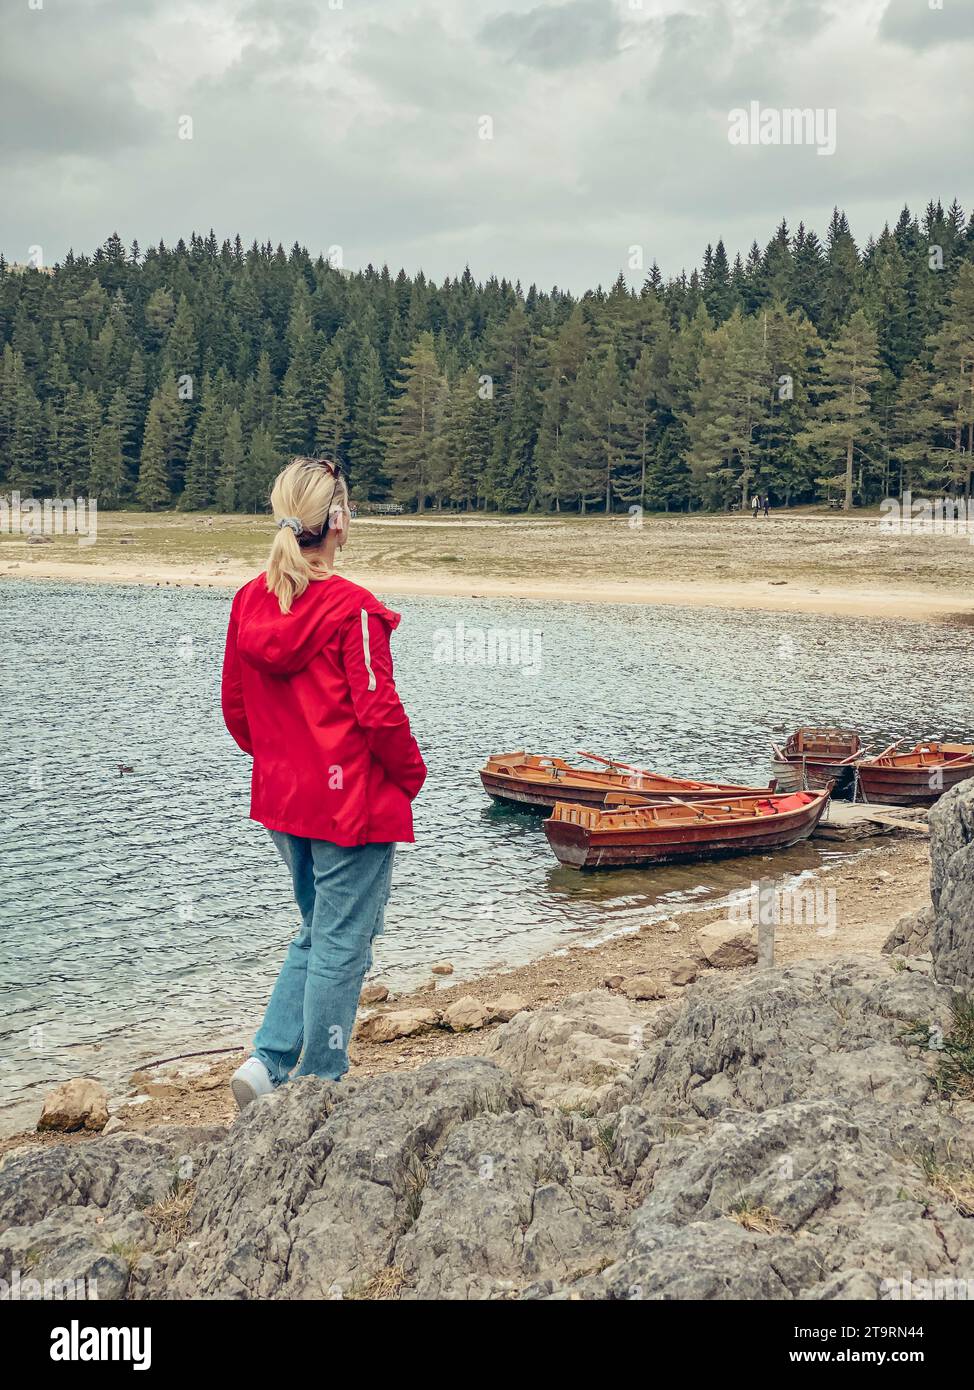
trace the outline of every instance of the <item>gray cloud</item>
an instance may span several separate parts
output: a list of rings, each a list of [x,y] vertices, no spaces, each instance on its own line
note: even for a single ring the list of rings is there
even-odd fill
[[[942,8],[932,8],[926,0],[890,0],[880,23],[880,36],[918,50],[922,50],[974,39],[974,9],[968,0],[942,0]]]
[[[124,68],[135,61],[150,61],[152,56],[141,52],[137,34],[116,5],[78,0],[77,22],[66,23],[50,9],[31,10],[25,5],[5,9],[0,47],[0,150],[5,160],[82,155],[95,151],[102,157],[124,148],[149,142],[158,132],[158,122],[133,91]],[[121,67],[115,45],[128,50]]]
[[[497,52],[519,64],[544,70],[566,69],[584,63],[611,58],[618,50],[622,28],[617,10],[605,0],[566,0],[562,4],[544,3],[522,13],[508,12],[495,16],[484,23],[480,32],[484,41]]]
[[[413,0],[348,0],[336,11],[318,0],[141,0],[138,7],[115,0],[47,1],[44,10],[6,13],[0,68],[5,156],[0,248],[13,261],[40,243],[48,260],[97,245],[113,230],[144,245],[214,226],[218,235],[307,244],[314,253],[341,244],[348,266],[387,263],[440,278],[463,269],[580,290],[615,278],[636,243],[669,274],[698,262],[703,245],[723,235],[730,251],[768,240],[782,215],[824,229],[834,203],[844,204],[860,241],[896,216],[904,201],[920,209],[930,197],[964,196],[973,101],[949,47],[933,46],[922,56],[878,33],[878,10],[805,0],[648,0],[632,11],[624,0],[542,5],[527,0]],[[753,99],[765,104],[835,107],[839,148],[829,159],[808,148],[732,148],[727,139],[728,111]],[[193,140],[179,140],[176,124],[183,113],[193,116]],[[484,114],[493,121],[492,139],[481,139]]]

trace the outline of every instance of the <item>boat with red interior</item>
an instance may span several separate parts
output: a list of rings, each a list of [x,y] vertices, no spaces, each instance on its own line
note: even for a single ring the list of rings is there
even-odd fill
[[[869,802],[904,805],[930,805],[958,782],[974,777],[974,744],[926,740],[907,750],[896,751],[898,743],[893,744],[876,756],[862,760],[857,764],[858,787],[861,799]]]
[[[588,753],[578,755],[604,765],[601,769],[579,767],[559,758],[519,752],[490,755],[480,774],[485,791],[496,801],[526,809],[549,813],[557,801],[602,807],[608,794],[617,793],[653,800],[675,795],[687,801],[760,794],[765,795],[777,786],[773,780],[765,788],[676,777],[650,771]]]
[[[826,790],[757,795],[693,803],[676,799],[648,804],[625,804],[622,795],[610,796],[604,809],[558,802],[543,825],[550,847],[562,865],[579,869],[646,866],[748,853],[790,846],[811,835],[825,811],[831,793]]]

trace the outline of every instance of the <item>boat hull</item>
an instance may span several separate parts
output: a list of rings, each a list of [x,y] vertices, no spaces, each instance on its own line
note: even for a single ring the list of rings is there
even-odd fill
[[[962,781],[974,777],[974,767],[953,767],[948,763],[932,767],[907,767],[858,765],[858,780],[860,795],[869,802],[897,805],[932,805],[947,791]]]
[[[701,784],[685,787],[674,781],[617,777],[568,779],[561,777],[543,781],[536,778],[527,778],[494,770],[489,767],[480,770],[482,785],[489,796],[498,803],[542,814],[550,814],[557,801],[599,808],[603,806],[607,795],[624,794],[640,801],[665,799],[674,796],[689,802],[724,799],[730,796],[765,794],[774,787],[750,787],[731,784]]]
[[[821,790],[834,783],[833,795],[840,795],[850,790],[853,784],[853,765],[863,753],[860,736],[855,731],[843,728],[803,726],[789,736],[783,748],[774,745],[774,766],[787,768],[804,789]],[[786,778],[782,778],[782,785],[794,785]]]
[[[691,825],[684,823],[648,827],[593,829],[582,824],[551,818],[543,823],[549,845],[561,864],[574,869],[631,868],[724,857],[789,847],[807,838],[816,827],[828,804],[829,795],[822,795],[803,807],[761,821],[750,818],[716,824]]]
[[[772,761],[776,766],[783,766],[793,769],[799,774],[801,785],[810,790],[822,790],[834,783],[833,795],[839,795],[851,788],[854,775],[853,764],[822,761],[799,757],[775,757]]]

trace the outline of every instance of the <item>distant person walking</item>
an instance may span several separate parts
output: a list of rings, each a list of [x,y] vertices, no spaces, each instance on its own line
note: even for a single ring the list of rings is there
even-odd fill
[[[768,494],[764,494],[762,500],[763,510],[765,517],[769,516],[770,510],[770,500]]]
[[[239,590],[232,603],[223,671],[222,705],[225,722],[237,744],[253,758],[251,817],[266,826],[291,876],[302,925],[288,950],[254,1045],[254,1055],[233,1074],[231,1088],[240,1109],[298,1074],[337,1080],[348,1070],[348,1046],[364,978],[372,962],[372,943],[381,932],[391,881],[395,843],[414,840],[411,804],[425,780],[426,767],[395,688],[389,638],[401,619],[369,592],[333,572],[336,551],[344,545],[350,522],[347,486],[338,466],[325,459],[296,458],[278,475],[270,499],[277,526],[266,571]]]
[[[751,504],[752,518],[757,519],[759,508],[759,498],[756,493],[752,498]]]

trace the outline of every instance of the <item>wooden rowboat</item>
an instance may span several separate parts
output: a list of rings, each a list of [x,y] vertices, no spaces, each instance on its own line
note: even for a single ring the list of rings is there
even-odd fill
[[[871,802],[904,805],[931,804],[957,783],[974,776],[974,744],[950,743],[931,740],[916,744],[911,750],[894,751],[899,745],[894,744],[876,756],[860,761],[857,768],[859,789],[862,799]]]
[[[830,782],[835,782],[834,791],[840,792],[853,783],[855,763],[865,752],[858,734],[853,731],[839,728],[822,728],[805,726],[789,736],[783,749],[772,743],[775,764],[788,765],[801,773],[801,786],[806,789],[827,787]]]
[[[550,845],[561,864],[574,868],[631,867],[726,856],[786,847],[806,838],[815,829],[829,801],[829,788],[822,791],[735,797],[725,801],[672,802],[599,809],[559,802],[543,825]]]
[[[484,789],[496,801],[546,813],[559,801],[601,807],[608,793],[626,793],[628,797],[654,800],[674,795],[688,801],[768,793],[776,785],[773,781],[765,788],[673,777],[633,767],[589,754],[580,755],[606,764],[606,770],[585,769],[558,758],[539,756],[521,752],[490,755],[480,774]]]

